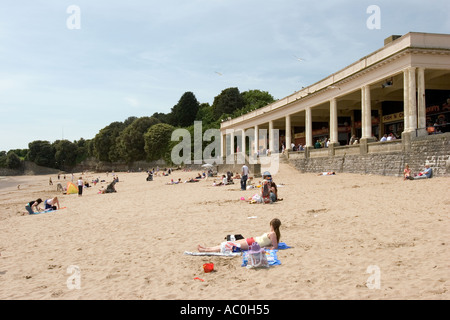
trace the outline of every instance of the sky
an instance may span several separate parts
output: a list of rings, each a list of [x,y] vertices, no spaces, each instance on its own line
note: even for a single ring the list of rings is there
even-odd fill
[[[450,33],[450,0],[400,0],[396,1],[374,0],[326,0],[314,1],[292,0],[126,0],[0,0],[0,150],[28,149],[28,143],[38,140],[54,141],[62,139],[70,140],[93,139],[100,130],[115,121],[123,121],[132,116],[139,117],[150,116],[156,112],[168,113],[186,91],[193,92],[199,102],[212,104],[215,97],[227,88],[236,87],[242,92],[255,89],[269,92],[276,99],[281,99],[334,73],[382,47],[386,38],[392,35],[403,35],[409,32]],[[370,10],[375,5],[378,11]]]

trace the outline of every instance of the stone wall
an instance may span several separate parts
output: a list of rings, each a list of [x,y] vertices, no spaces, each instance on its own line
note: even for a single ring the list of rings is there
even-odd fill
[[[355,153],[356,148],[352,146],[348,148],[349,154],[345,153],[345,147],[336,148],[340,151],[332,155],[320,157],[307,157],[307,153],[289,153],[289,162],[295,167],[302,172],[319,172],[334,171],[338,173],[345,173],[372,174],[390,176],[400,176],[402,175],[405,164],[409,164],[412,171],[416,173],[423,169],[425,164],[429,164],[433,169],[434,176],[450,176],[450,133],[428,136],[413,138],[409,141],[407,147],[399,148],[400,140],[395,144],[385,144],[381,143],[369,144],[366,152]]]

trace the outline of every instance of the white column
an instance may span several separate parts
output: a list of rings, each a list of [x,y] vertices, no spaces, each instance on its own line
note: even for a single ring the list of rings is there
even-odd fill
[[[259,126],[257,125],[255,125],[254,130],[255,130],[254,135],[255,142],[254,143],[254,152],[256,155],[259,150]]]
[[[272,154],[274,151],[274,138],[273,131],[274,127],[273,124],[273,120],[270,120],[269,123],[269,150]]]
[[[306,147],[313,147],[312,136],[312,117],[311,108],[309,107],[304,111],[306,112],[305,123],[306,143]]]
[[[221,134],[221,148],[220,146],[221,154],[220,159],[224,159],[225,156],[226,158],[226,134]]]
[[[416,88],[416,68],[412,67],[413,68],[409,68],[409,95],[408,93],[409,101],[409,119],[410,131],[414,131],[415,132],[417,128],[417,109]]]
[[[246,138],[245,129],[242,129],[241,132],[242,141],[241,146],[241,152],[242,160],[245,164],[246,147]]]
[[[404,87],[404,132],[409,132],[410,130],[410,121],[409,100],[409,70],[405,69],[403,74],[404,76],[404,81],[403,79]]]
[[[230,155],[233,156],[233,160],[234,158],[235,151],[234,138],[234,130],[229,130],[230,146]]]
[[[288,115],[286,117],[286,129],[285,127],[286,132],[285,137],[286,137],[285,141],[287,150],[291,150],[291,117],[292,116]]]
[[[422,135],[426,135],[427,134],[426,129],[426,110],[425,89],[425,69],[423,68],[418,68],[418,129],[420,130],[420,134]]]
[[[371,138],[372,134],[371,108],[371,98],[370,87],[365,85],[362,89],[362,139],[366,139]]]
[[[338,126],[337,107],[337,101],[334,97],[330,102],[330,142],[333,143],[337,143],[338,141]]]

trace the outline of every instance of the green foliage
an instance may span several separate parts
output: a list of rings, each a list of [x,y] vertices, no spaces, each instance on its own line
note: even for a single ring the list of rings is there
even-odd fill
[[[78,147],[76,143],[73,143],[67,140],[58,140],[53,143],[53,147],[55,151],[55,155],[56,167],[60,169],[65,170],[66,168],[70,168],[76,165],[77,161],[78,151]]]
[[[238,88],[229,88],[222,91],[220,95],[216,96],[213,103],[214,117],[215,119],[219,119],[224,114],[230,115],[237,110],[242,109],[245,105],[244,100]]]
[[[146,159],[144,135],[148,130],[152,126],[159,123],[158,119],[150,117],[142,117],[137,119],[123,130],[117,138],[116,141],[116,151],[122,160],[128,163],[135,161],[144,160]]]
[[[172,109],[171,115],[170,122],[173,126],[182,127],[186,127],[192,125],[197,115],[200,105],[195,96],[192,92],[186,92],[180,99],[177,105],[175,105]]]
[[[126,127],[125,123],[119,122],[114,122],[106,127],[100,130],[93,140],[93,154],[98,160],[107,162],[114,161],[110,158],[114,158],[114,151],[116,140],[120,134]]]
[[[212,106],[211,106],[207,103],[202,103],[200,106],[195,120],[200,121],[202,121],[203,125],[209,126],[215,123],[214,110]]]
[[[252,111],[266,106],[274,102],[276,102],[275,101],[274,97],[267,92],[266,91],[254,90],[250,90],[245,92],[244,93],[243,91],[242,96],[244,100],[244,108],[242,109],[243,113]]]
[[[41,166],[48,167],[55,167],[55,151],[52,145],[49,141],[45,141],[37,140],[29,143],[29,151],[27,155],[27,159]]]
[[[6,157],[7,155],[6,151],[0,151],[0,168],[5,168],[6,166]]]
[[[161,159],[170,160],[171,154],[171,135],[175,128],[168,124],[160,123],[151,127],[144,135],[145,147],[145,151],[147,155],[147,159],[150,161],[159,160]]]
[[[7,153],[6,160],[6,167],[10,169],[17,169],[21,168],[22,162],[18,155],[15,152],[11,151]]]

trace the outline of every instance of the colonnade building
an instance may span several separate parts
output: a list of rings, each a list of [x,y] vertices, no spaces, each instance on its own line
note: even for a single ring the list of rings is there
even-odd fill
[[[273,153],[284,151],[289,155],[305,158],[320,157],[327,157],[345,154],[365,154],[373,152],[398,151],[407,152],[415,138],[450,132],[448,124],[450,120],[450,34],[411,33],[401,36],[393,36],[385,40],[385,45],[380,49],[320,81],[271,104],[221,124],[221,149],[223,157],[240,152],[252,158],[257,154],[264,153],[266,149]],[[380,141],[384,135],[388,135],[394,140],[384,143]],[[357,145],[353,145],[352,135],[357,139]],[[325,148],[320,148],[316,141],[323,142],[320,146]]]

